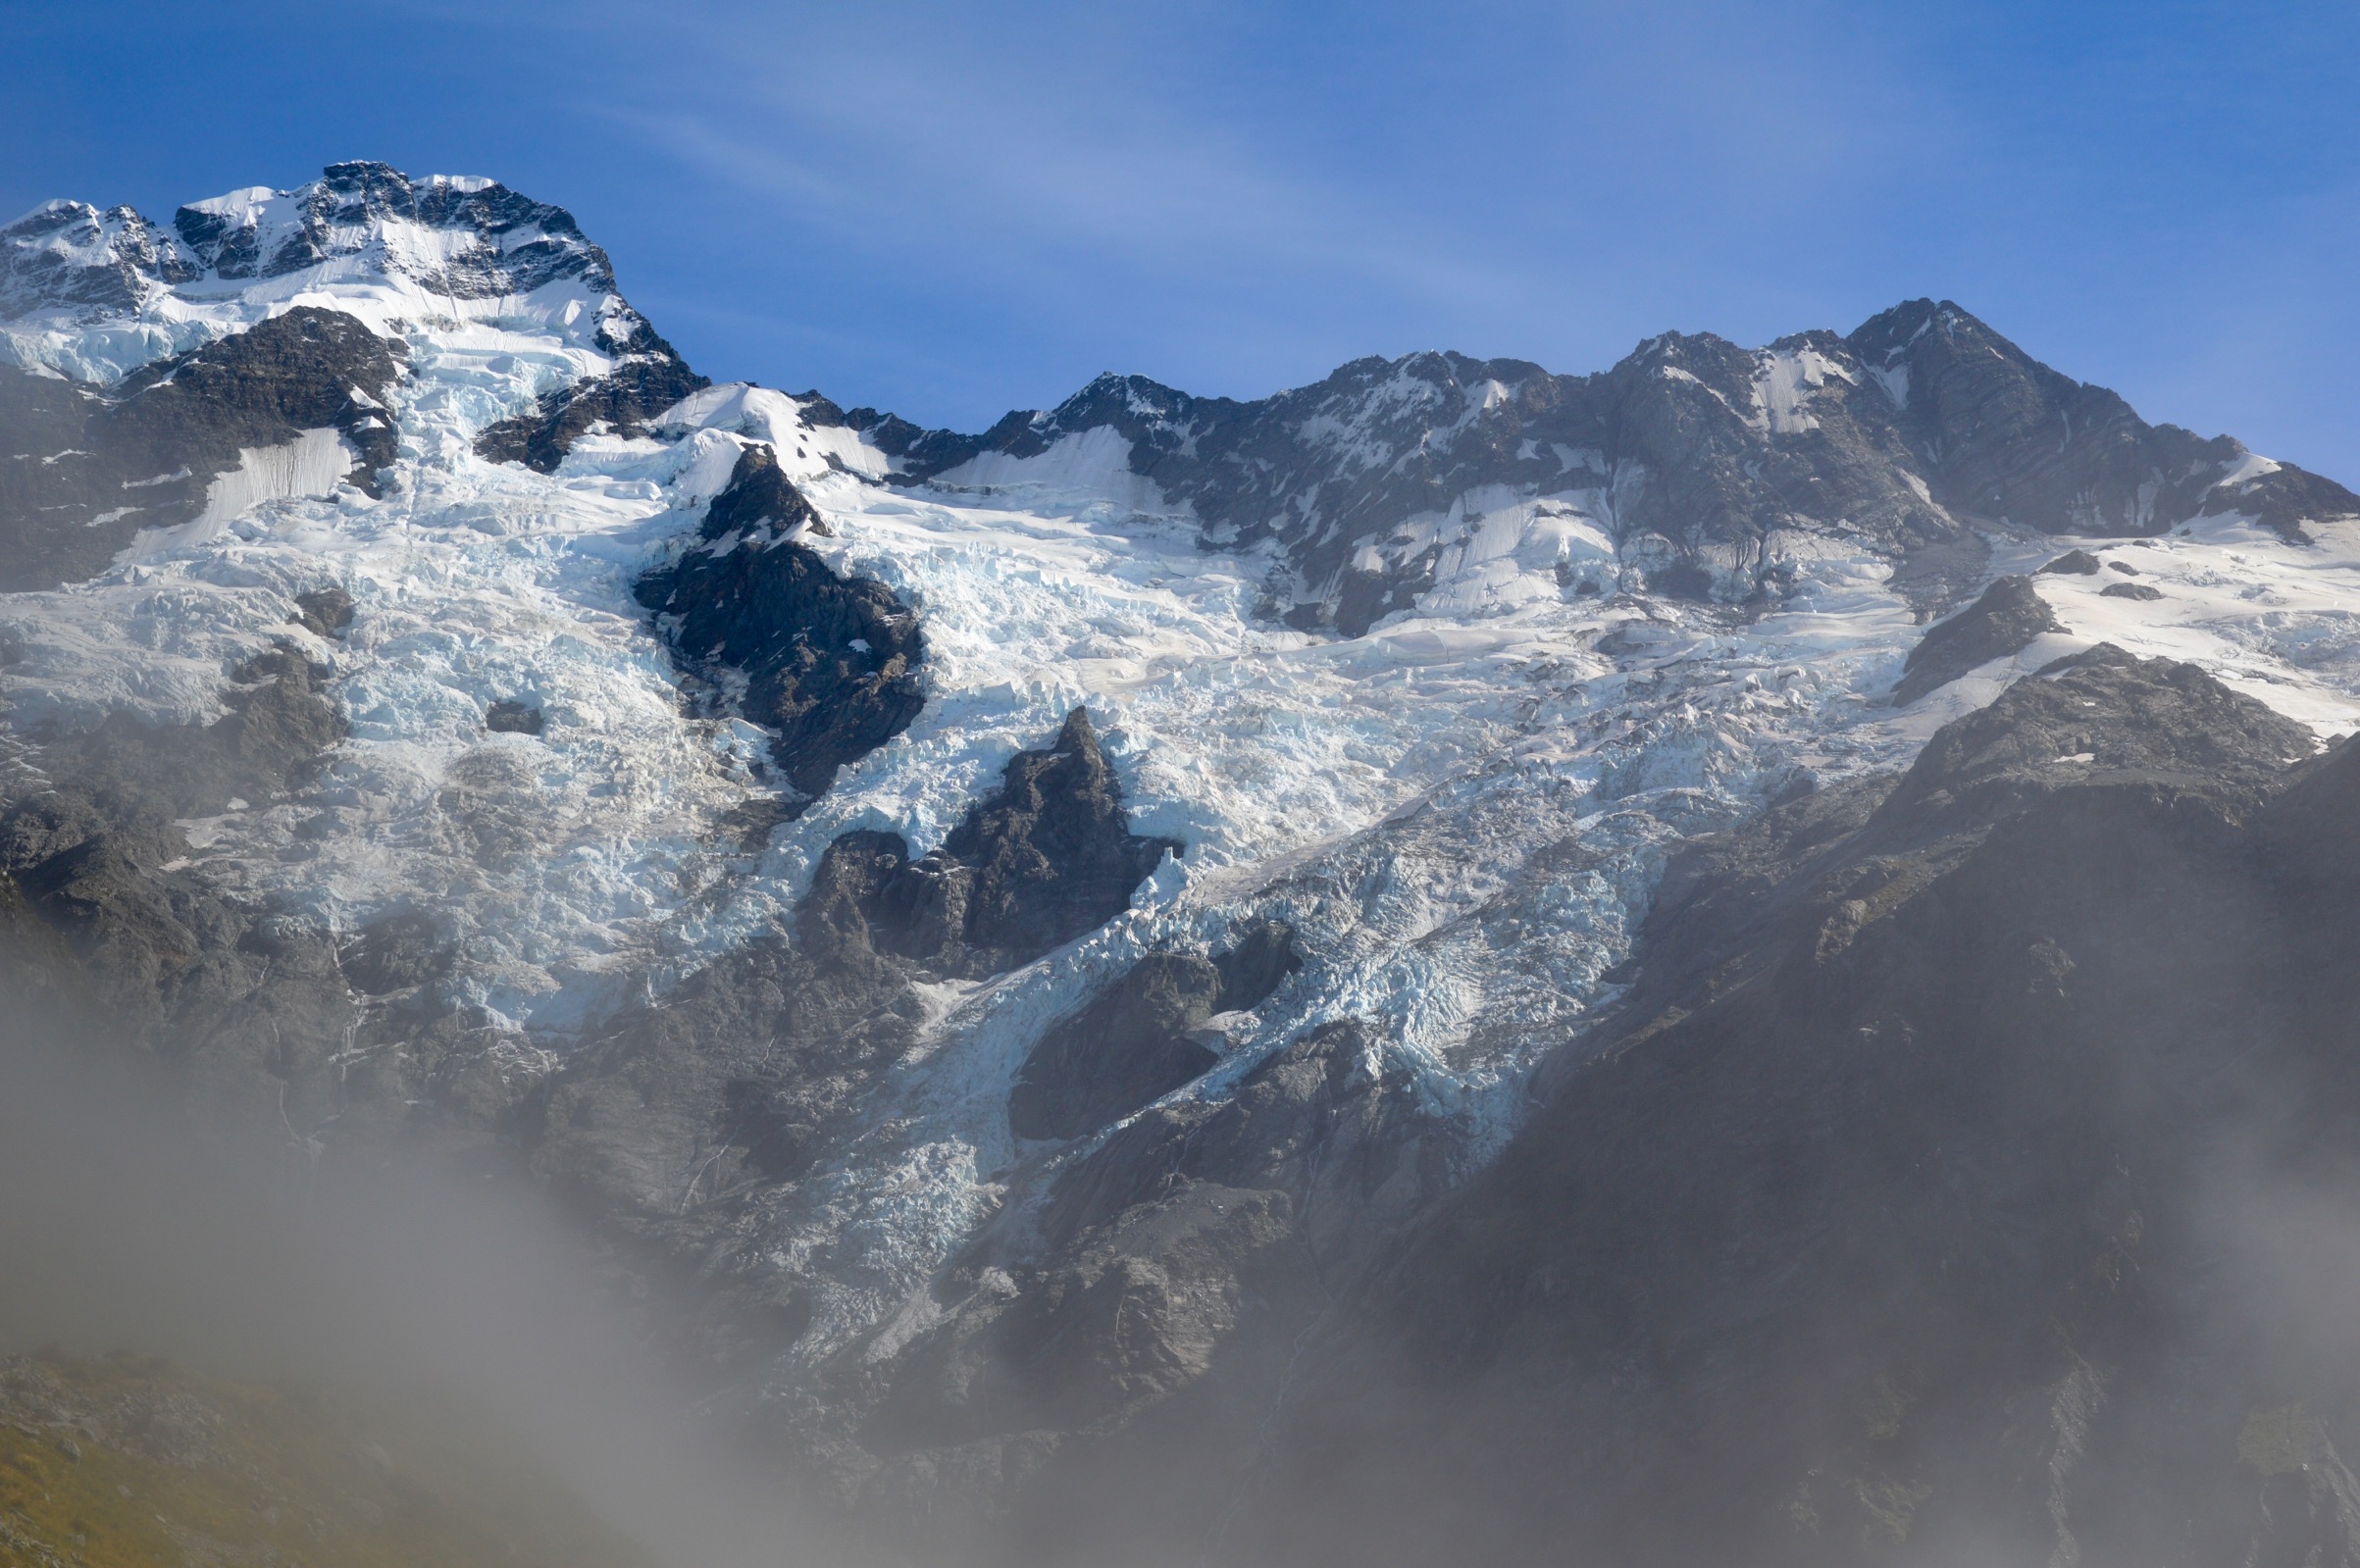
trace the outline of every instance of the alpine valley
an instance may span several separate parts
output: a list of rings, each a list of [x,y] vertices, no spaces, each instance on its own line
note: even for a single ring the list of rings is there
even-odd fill
[[[56,201],[0,229],[0,908],[11,992],[102,1015],[204,1112],[320,1164],[417,1150],[549,1191],[603,1248],[716,1433],[884,1560],[974,1564],[2360,1564],[2360,1361],[2347,1327],[2360,1231],[2340,1224],[2360,1128],[2360,498],[2331,480],[2165,425],[2038,362],[1956,304],[1922,300],[1758,348],[1669,331],[1596,375],[1422,352],[1243,403],[1115,375],[973,435],[696,374],[622,296],[607,259],[565,212],[495,184],[355,163],[146,217]]]

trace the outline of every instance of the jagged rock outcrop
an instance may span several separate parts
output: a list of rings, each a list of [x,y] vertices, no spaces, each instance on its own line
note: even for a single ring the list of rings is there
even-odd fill
[[[2027,577],[2011,576],[1995,580],[1972,606],[1929,628],[1906,659],[1903,674],[1891,696],[1896,705],[1906,705],[1986,663],[2021,651],[2041,635],[2066,631]]]
[[[236,670],[217,724],[33,733],[0,802],[0,987],[106,1002],[153,1051],[322,1170],[403,1144],[541,1180],[569,1200],[714,1418],[871,1539],[955,1563],[1588,1558],[1612,1562],[2348,1561],[2360,1509],[2345,1459],[2359,1409],[2338,1312],[2206,1205],[2254,1192],[2291,1214],[2351,1146],[2355,753],[2311,763],[2308,733],[2196,672],[2103,650],[2052,664],[1939,733],[1905,779],[1855,776],[1923,733],[1860,688],[1901,659],[1887,588],[1928,624],[1895,693],[1905,703],[2061,630],[2029,578],[1985,584],[1994,539],[2037,562],[2028,533],[2142,536],[2235,513],[2288,543],[2238,555],[2264,592],[2298,581],[2306,527],[2360,511],[2340,486],[2135,416],[1933,301],[1757,349],[1668,333],[1595,377],[1438,353],[1353,363],[1317,384],[1244,403],[1115,378],[972,437],[745,386],[677,401],[704,384],[628,305],[570,217],[497,187],[347,164],[312,186],[194,204],[167,230],[128,214],[53,206],[0,232],[6,352],[80,380],[2,372],[0,588],[100,573],[138,529],[198,516],[217,479],[304,435],[306,490],[349,480],[402,504],[273,508],[249,486],[162,557],[20,616],[0,653],[26,714],[209,695],[201,649],[283,631],[290,645]],[[1173,842],[1134,832],[1113,765],[1079,708],[923,855],[895,834],[771,835],[833,786],[853,822],[898,821],[920,753],[889,751],[941,679],[997,724],[1070,677],[1174,747],[1157,809],[1202,825],[1221,863],[1127,916]],[[2227,529],[2152,550],[2060,556],[2047,590],[2203,604]],[[2282,603],[2234,625],[2254,662],[2334,711],[2340,610]],[[799,474],[828,485],[863,554],[898,546],[966,658],[929,671],[914,599],[832,567]],[[709,486],[722,453],[736,464],[696,530],[634,585],[670,664],[613,605],[614,577]],[[1413,607],[1461,624],[1355,650],[1305,649],[1245,615],[1356,634]],[[1249,584],[1221,560],[1187,594],[1155,491],[1217,548],[1257,551]],[[766,791],[707,749],[724,713],[772,731]],[[307,783],[345,733],[314,665],[325,638],[353,692],[359,741]],[[987,506],[868,487],[932,481],[996,489]],[[79,680],[77,645],[122,649],[115,684]],[[1607,972],[1652,896],[1640,953]]]
[[[2038,568],[2035,575],[2095,575],[2101,570],[2101,562],[2087,550],[2075,549],[2055,558]]]
[[[351,627],[357,612],[357,607],[349,592],[340,585],[333,584],[323,588],[294,594],[297,610],[296,623],[323,638],[340,638]]]
[[[856,832],[835,841],[816,876],[804,918],[806,930],[825,929],[837,945],[857,944],[915,960],[938,975],[975,978],[1015,967],[1097,927],[1128,906],[1132,893],[1165,856],[1182,852],[1178,841],[1130,834],[1119,785],[1084,709],[1070,713],[1051,749],[1012,757],[997,791],[971,808],[939,847],[913,862],[898,835]]]
[[[1204,1073],[1220,1059],[1219,1044],[1202,1037],[1205,1027],[1216,1014],[1255,1008],[1302,964],[1291,947],[1292,932],[1273,921],[1253,926],[1231,948],[1208,959],[1186,953],[1150,953],[1079,1010],[1048,1031],[1030,1051],[1009,1097],[1010,1125],[1018,1137],[1036,1139],[1072,1138],[1107,1126]]]
[[[15,967],[22,996],[55,995],[144,1049],[233,1124],[260,1119],[282,1137],[310,1129],[308,1149],[381,1150],[397,1138],[439,1139],[481,1153],[529,1082],[520,1037],[436,990],[452,953],[450,934],[420,910],[401,911],[342,939],[317,923],[226,889],[191,851],[187,820],[271,809],[301,789],[347,727],[325,687],[329,673],[289,646],[271,650],[231,670],[222,695],[228,713],[209,724],[154,725],[118,713],[88,732],[37,733],[0,813],[2,970]]]
[[[386,405],[403,369],[402,348],[343,312],[300,305],[231,337],[138,370],[106,391],[0,366],[0,592],[84,580],[105,569],[139,531],[187,523],[204,512],[210,483],[257,454],[287,446],[308,430],[332,430],[350,453],[331,465],[343,481],[376,495],[381,472],[394,461],[398,439]]]
[[[744,680],[738,705],[746,719],[776,732],[770,754],[794,798],[787,802],[791,816],[828,787],[839,771],[905,730],[923,707],[924,639],[915,614],[880,582],[839,574],[798,538],[817,524],[817,514],[784,475],[768,445],[753,445],[739,457],[729,483],[710,503],[697,539],[678,560],[641,578],[635,590],[691,671],[732,670]]]
[[[1941,733],[1901,782],[1808,796],[1680,857],[1648,929],[1645,983],[1498,1164],[1429,1217],[1313,1357],[1259,1513],[1236,1546],[1296,1561],[1429,1562],[1440,1549],[1513,1558],[1539,1543],[1618,1562],[1920,1563],[1959,1560],[2354,1561],[2336,1442],[2360,1408],[2346,1336],[2288,1334],[2290,1321],[2342,1322],[2299,1239],[2258,1219],[2318,1182],[2360,1108],[2348,1068],[2353,967],[2340,960],[2360,885],[2332,872],[2360,853],[2360,747],[2313,763],[2308,733],[2193,669],[2103,650],[2048,670]]]
[[[1279,1391],[1289,1386],[1308,1331],[1347,1306],[1351,1284],[1411,1218],[1454,1185],[1464,1153],[1460,1129],[1422,1105],[1362,1022],[1348,1019],[1309,1030],[1257,1063],[1221,1097],[1179,1096],[1144,1111],[1073,1164],[1056,1170],[1039,1204],[1010,1205],[937,1285],[944,1318],[885,1361],[883,1395],[858,1432],[876,1464],[863,1485],[871,1510],[934,1560],[1100,1563],[1151,1543],[1225,1557],[1217,1524],[1236,1510],[1237,1466],[1255,1463]]]
[[[541,708],[516,699],[504,698],[493,701],[486,711],[485,728],[493,733],[519,733],[539,736],[545,727],[545,717]]]
[[[102,315],[139,310],[165,287],[200,277],[201,268],[167,231],[128,206],[102,211],[86,203],[55,199],[0,228],[0,318],[20,317],[48,309]]]
[[[613,320],[600,323],[598,345],[613,358],[612,368],[600,376],[575,380],[541,394],[532,412],[497,423],[484,430],[475,444],[478,454],[492,462],[519,462],[539,473],[554,472],[576,439],[594,429],[625,436],[643,434],[650,420],[710,381],[690,369],[671,344],[635,313],[619,313]]]

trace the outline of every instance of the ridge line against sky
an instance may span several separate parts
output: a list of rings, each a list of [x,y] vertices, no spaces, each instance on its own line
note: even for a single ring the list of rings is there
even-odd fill
[[[1750,346],[1813,327],[1844,330],[1904,297],[1950,296],[2066,374],[2113,386],[2144,414],[2360,481],[2360,308],[2347,281],[2360,197],[2360,8],[2320,5],[1664,5],[1263,6],[1190,0],[1151,8],[674,4],[401,1],[339,17],[278,0],[232,7],[101,1],[70,8],[0,0],[0,205],[10,217],[52,195],[132,205],[161,220],[179,203],[255,182],[293,186],[334,159],[379,158],[414,173],[480,173],[570,209],[614,258],[622,286],[699,370],[893,409],[921,423],[980,430],[1010,406],[1052,406],[1103,370],[1141,374],[1199,394],[1258,397],[1361,356],[1440,347],[1586,374],[1662,329],[1710,330]]]

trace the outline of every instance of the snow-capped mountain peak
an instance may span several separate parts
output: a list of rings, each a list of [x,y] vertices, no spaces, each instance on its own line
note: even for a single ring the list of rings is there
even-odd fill
[[[166,228],[122,206],[103,213],[81,202],[50,201],[0,232],[0,360],[91,381],[111,382],[142,364],[198,346],[298,304],[326,305],[355,315],[384,335],[398,336],[406,323],[439,322],[546,332],[588,355],[622,355],[648,330],[619,295],[608,259],[562,208],[536,201],[485,177],[439,176],[412,178],[380,162],[331,165],[320,178],[289,190],[255,186],[184,205]]]

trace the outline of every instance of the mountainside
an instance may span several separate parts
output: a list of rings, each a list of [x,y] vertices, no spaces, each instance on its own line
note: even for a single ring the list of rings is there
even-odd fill
[[[2354,1561],[2347,1397],[2338,1366],[2238,1348],[2253,1319],[2212,1217],[2239,1153],[2319,1174],[2341,1156],[2351,751],[2329,749],[2360,725],[2360,500],[2331,481],[2165,425],[2037,363],[1955,305],[1922,301],[1758,350],[1669,333],[1593,377],[1423,353],[1244,404],[1112,377],[976,437],[694,374],[634,309],[569,216],[493,184],[345,163],[309,186],[192,203],[171,225],[56,202],[0,230],[0,846],[13,986],[101,999],[204,1104],[325,1160],[418,1147],[554,1189],[666,1302],[649,1332],[701,1378],[713,1423],[873,1542],[938,1561],[1404,1560],[1594,1547],[1609,1560],[1990,1561]]]

